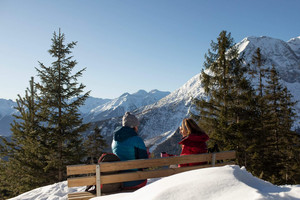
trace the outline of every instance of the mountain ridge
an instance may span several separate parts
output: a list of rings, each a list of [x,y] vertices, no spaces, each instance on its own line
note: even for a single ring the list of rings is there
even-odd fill
[[[96,116],[98,120],[104,120],[108,118],[114,117],[118,117],[123,115],[125,111],[131,111],[139,107],[144,106],[148,104],[152,104],[170,93],[170,92],[161,91],[154,89],[148,92],[144,90],[140,90],[132,94],[126,93],[122,94],[121,96],[114,99],[106,99],[89,96],[85,102],[85,104],[80,107],[79,111],[84,119],[84,122],[90,122]],[[16,109],[13,108],[17,106],[17,103],[9,99],[9,100],[4,99],[0,99],[0,135],[6,136],[10,136],[10,123],[12,123],[14,119],[12,115],[17,113]],[[100,106],[105,107],[100,111],[108,116],[106,118],[104,117],[101,118],[97,109]],[[127,102],[124,98],[130,101],[130,105],[124,105],[129,102]],[[111,102],[119,102],[119,105],[115,105]],[[122,110],[121,106],[125,107]],[[120,112],[116,112],[117,109]]]

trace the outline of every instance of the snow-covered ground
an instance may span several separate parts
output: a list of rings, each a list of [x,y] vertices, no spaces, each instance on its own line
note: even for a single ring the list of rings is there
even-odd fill
[[[288,200],[293,200],[300,199],[300,185],[291,185],[277,186],[252,176],[245,168],[234,165],[229,166],[200,169],[182,173],[157,180],[150,180],[148,185],[132,193],[122,193],[94,198],[91,200],[197,200],[201,199],[210,200],[249,200],[279,200],[283,199]],[[47,200],[58,200],[67,199],[68,188],[66,181],[35,189],[10,200]],[[72,189],[71,192],[84,190],[84,186],[80,188]]]

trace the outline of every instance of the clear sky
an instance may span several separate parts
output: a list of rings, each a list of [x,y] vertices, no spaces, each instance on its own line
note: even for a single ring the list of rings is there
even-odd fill
[[[86,67],[87,68],[79,82],[86,84],[86,90],[91,90],[91,96],[102,98],[115,98],[126,92],[133,93],[141,89],[148,91],[155,89],[172,92],[180,87],[193,76],[201,72],[204,60],[204,55],[210,47],[211,40],[215,41],[221,31],[226,30],[232,34],[235,42],[239,42],[244,38],[250,36],[268,36],[286,41],[292,38],[300,36],[300,0],[294,0],[150,0],[39,0],[0,0],[0,98],[16,100],[18,94],[24,95],[32,75],[37,80],[35,67],[39,67],[38,60],[48,66],[54,61],[47,52],[50,48],[53,33],[61,28],[66,37],[66,42],[79,41],[73,50],[73,54],[78,63],[74,72]]]

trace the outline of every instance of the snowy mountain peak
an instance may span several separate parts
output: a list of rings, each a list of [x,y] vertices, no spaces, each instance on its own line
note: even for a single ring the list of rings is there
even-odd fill
[[[144,96],[148,94],[145,90],[138,90],[137,92],[132,94],[134,96]]]
[[[262,54],[267,56],[268,55],[277,57],[278,56],[282,57],[281,53],[287,51],[286,55],[287,57],[288,53],[294,55],[292,56],[296,56],[294,52],[287,43],[282,40],[269,37],[265,36],[258,37],[250,36],[252,37],[247,37],[243,39],[240,43],[237,44],[239,51],[239,53],[243,52],[246,48],[247,46],[247,51],[251,50],[252,52],[253,48],[255,50],[260,47]]]
[[[129,95],[131,95],[127,92],[125,93],[124,93],[118,98],[122,97],[125,97]]]
[[[248,37],[242,40],[237,46],[240,52],[244,54],[245,62],[251,65],[252,57],[255,52],[257,48],[260,48],[262,56],[265,61],[264,66],[270,68],[274,65],[280,76],[282,84],[287,87],[293,96],[295,102],[300,100],[300,44],[300,36],[295,38],[290,39],[287,43],[282,40],[264,36],[262,37]],[[298,103],[295,108],[299,116],[296,121],[299,121],[296,124],[300,122],[300,103]]]
[[[131,94],[129,93],[125,93],[123,94],[119,97],[111,100],[104,104],[100,105],[97,107],[91,110],[90,114],[87,116],[85,116],[85,120],[88,121],[99,121],[107,119],[114,117],[118,117],[123,115],[126,111],[132,111],[138,108],[148,105],[152,104],[158,101],[162,98],[171,93],[169,92],[163,92],[156,90],[151,90],[156,92],[149,92],[149,93],[144,90],[140,90],[135,93]]]
[[[300,59],[300,36],[298,36],[298,37],[290,39],[287,43],[288,43],[288,44],[291,48],[296,54]]]
[[[103,104],[111,100],[112,99],[105,99],[92,97],[88,97],[85,102],[84,105],[79,108],[81,109],[79,109],[82,114],[86,114],[90,112],[90,111],[98,106]]]
[[[245,63],[251,63],[252,57],[255,52],[257,48],[260,48],[262,54],[266,61],[265,66],[271,67],[273,64],[279,73],[281,78],[286,82],[291,83],[300,82],[300,57],[298,56],[300,52],[300,43],[299,38],[294,38],[288,42],[284,42],[283,40],[271,38],[272,37],[261,36],[263,37],[248,37],[244,39],[239,43],[237,43],[237,48],[239,49],[239,53],[244,53]],[[298,50],[299,52],[294,51]]]
[[[192,97],[199,96],[199,94],[203,92],[203,89],[199,86],[201,86],[200,78],[200,74],[197,74],[189,80],[181,87],[173,92],[169,95],[162,99],[157,103],[159,103],[170,102],[168,103],[177,102],[183,100],[189,100],[191,96]]]

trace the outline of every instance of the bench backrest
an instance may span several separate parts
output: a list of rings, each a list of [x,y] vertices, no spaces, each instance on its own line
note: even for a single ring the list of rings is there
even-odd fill
[[[211,153],[201,154],[169,157],[152,159],[146,159],[125,161],[109,162],[104,162],[99,164],[89,165],[77,165],[67,166],[67,175],[70,176],[79,175],[82,177],[74,177],[68,178],[68,187],[74,187],[92,185],[97,185],[97,196],[101,196],[101,189],[100,185],[103,184],[122,182],[137,180],[141,180],[151,178],[156,178],[168,176],[182,172],[197,169],[215,166],[223,166],[229,164],[233,164],[232,160],[236,158],[235,151],[228,151],[226,152]],[[208,164],[195,166],[175,168],[160,168],[163,166],[175,165],[189,163],[197,163],[199,162],[208,162]],[[121,172],[114,174],[101,175],[102,172],[114,172],[122,170],[136,169],[139,168],[148,168],[144,171],[126,172]],[[217,162],[218,160],[222,160],[222,162]]]

